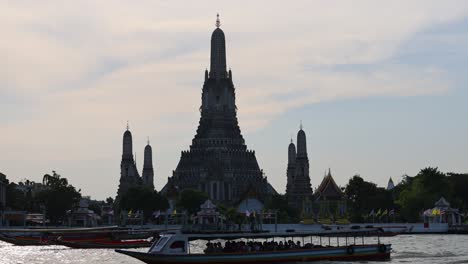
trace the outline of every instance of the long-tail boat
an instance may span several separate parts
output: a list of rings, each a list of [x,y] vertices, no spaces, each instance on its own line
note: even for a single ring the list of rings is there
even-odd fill
[[[151,241],[142,239],[134,240],[120,240],[104,239],[100,240],[78,241],[61,241],[60,239],[56,241],[56,244],[66,246],[72,248],[77,248],[81,249],[90,248],[110,248],[115,249],[120,248],[118,249],[126,248],[124,249],[133,248],[151,247]]]
[[[113,226],[111,227],[85,228],[35,229],[11,229],[1,230],[0,236],[0,240],[16,245],[27,246],[31,246],[53,245],[67,243],[75,243],[76,247],[81,246],[81,248],[88,247],[92,247],[94,242],[98,242],[96,246],[101,248],[105,245],[110,245],[109,248],[134,248],[125,246],[128,244],[134,243],[136,247],[149,246],[147,240],[149,238],[160,232],[162,230],[138,230],[124,229]],[[99,243],[102,241],[108,241],[105,243]],[[117,246],[114,244],[122,244],[121,246]]]
[[[364,237],[368,234],[361,231],[351,231],[329,232],[327,231],[310,233],[306,232],[282,233],[271,233],[267,234],[263,233],[213,234],[185,234],[182,232],[169,232],[162,234],[159,240],[154,242],[148,252],[139,252],[123,250],[116,250],[116,252],[130,256],[146,263],[152,264],[179,263],[177,264],[212,263],[274,263],[307,262],[328,260],[333,261],[353,261],[376,260],[381,261],[390,260],[391,244],[382,244],[377,237],[377,243],[365,244]],[[254,240],[261,239],[279,239],[307,237],[308,236],[318,236],[320,244],[315,245],[309,244],[308,247],[280,250],[263,250],[259,251],[255,250],[242,250],[235,252],[193,253],[190,252],[190,241],[197,240],[225,240],[230,241],[242,239]],[[335,246],[330,246],[330,237],[336,237],[338,244]],[[322,246],[322,237],[328,237],[329,245]],[[339,237],[345,237],[345,243],[339,246]],[[356,243],[356,238],[361,238],[362,243]]]
[[[0,230],[0,240],[11,244],[23,246],[32,246],[51,245],[59,237],[72,241],[79,240],[102,239],[109,237],[110,232],[115,232],[118,227],[116,226],[106,226],[108,227],[85,228],[42,228],[20,229],[4,229]]]

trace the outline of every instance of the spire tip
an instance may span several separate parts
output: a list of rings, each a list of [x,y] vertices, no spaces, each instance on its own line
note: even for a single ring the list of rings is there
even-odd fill
[[[217,13],[217,15],[216,24],[215,24],[217,28],[219,28],[221,24],[220,21],[219,17],[219,13]]]

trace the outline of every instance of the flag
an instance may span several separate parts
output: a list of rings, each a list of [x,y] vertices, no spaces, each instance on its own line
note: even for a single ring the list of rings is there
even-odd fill
[[[153,212],[152,216],[155,218],[158,218],[159,217],[161,213],[160,210],[156,210],[158,211]]]
[[[177,213],[176,209],[174,209],[172,213],[174,215],[178,214]]]
[[[375,212],[373,208],[372,210],[369,214],[369,216],[375,216]]]
[[[246,217],[249,217],[250,215],[250,213],[247,209],[245,212]]]
[[[132,211],[131,209],[128,213],[128,217],[131,217],[132,213]]]
[[[107,213],[110,215],[114,215],[114,210],[112,210]]]
[[[444,215],[446,213],[445,210],[439,210],[440,214],[440,215]]]
[[[379,208],[376,214],[376,216],[380,216],[381,214],[382,213],[380,208]]]
[[[438,214],[438,211],[435,207],[432,211],[432,215],[435,216],[439,215]]]
[[[381,216],[384,216],[388,214],[388,210],[386,208],[385,211],[382,212]]]
[[[388,214],[390,216],[394,215],[395,214],[395,210],[393,209],[391,209]]]

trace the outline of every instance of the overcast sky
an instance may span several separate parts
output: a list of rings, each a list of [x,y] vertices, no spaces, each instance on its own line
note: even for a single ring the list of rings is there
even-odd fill
[[[153,149],[156,188],[160,190],[178,163],[181,151],[188,149],[198,124],[200,100],[205,68],[209,67],[210,38],[218,11],[226,35],[227,63],[232,70],[236,92],[240,127],[249,148],[255,150],[259,164],[279,193],[285,191],[287,150],[291,135],[295,138],[301,119],[306,132],[313,189],[318,186],[326,169],[330,168],[338,184],[344,186],[350,177],[357,174],[384,187],[391,176],[397,183],[403,174],[415,175],[422,167],[437,166],[443,171],[468,172],[468,1],[462,1],[218,1],[98,1],[0,0],[0,171],[14,182],[25,178],[39,182],[45,173],[55,170],[85,194],[98,199],[116,195],[120,172],[122,135],[129,119],[139,171],[142,169],[143,149],[149,136]]]

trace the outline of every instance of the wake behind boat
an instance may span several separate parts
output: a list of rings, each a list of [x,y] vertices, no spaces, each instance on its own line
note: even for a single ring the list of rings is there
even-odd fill
[[[386,260],[390,259],[391,244],[381,244],[379,238],[377,243],[365,244],[363,239],[368,236],[368,232],[344,231],[338,233],[325,231],[317,233],[300,232],[290,233],[248,233],[226,234],[185,234],[181,232],[170,232],[162,234],[159,240],[155,242],[147,253],[121,250],[116,250],[116,252],[130,256],[149,264],[154,263],[162,264],[167,263],[251,263],[267,262],[271,263],[306,262],[326,260],[341,261]],[[209,244],[204,253],[190,253],[190,242],[194,240],[227,240],[223,248],[221,242],[217,242],[214,247]],[[316,245],[309,243],[305,244],[295,243],[290,241],[286,242],[286,238],[303,238],[311,236],[318,236],[320,243]],[[345,245],[330,246],[330,237],[336,238],[339,244],[339,238],[345,238]],[[328,246],[322,244],[322,238],[328,238]],[[262,244],[258,239],[271,240]],[[360,238],[362,243],[356,243],[356,238]],[[243,239],[249,240],[247,243]]]

